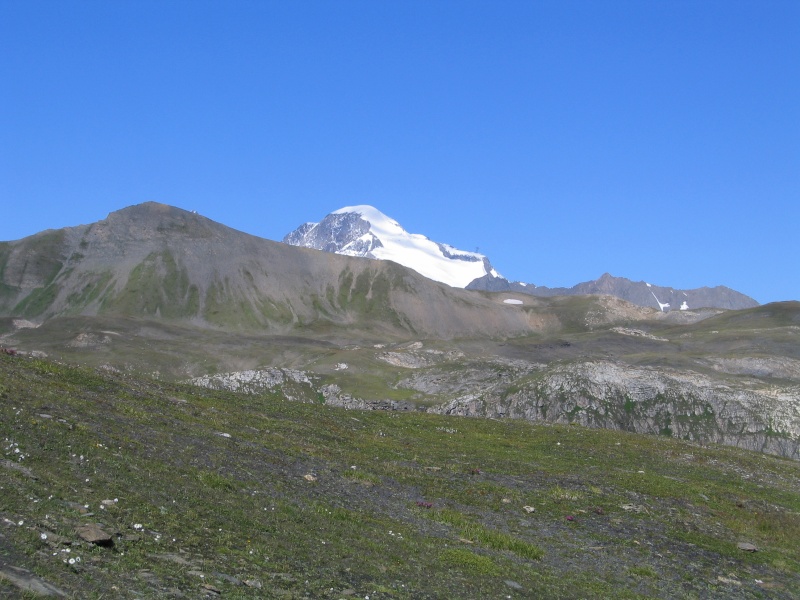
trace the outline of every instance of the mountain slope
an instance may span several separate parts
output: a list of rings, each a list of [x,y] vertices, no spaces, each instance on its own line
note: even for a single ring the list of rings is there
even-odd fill
[[[202,326],[279,332],[344,327],[354,330],[446,337],[476,335],[511,335],[534,331],[537,325],[527,312],[482,295],[441,285],[397,264],[330,254],[274,242],[239,232],[190,212],[155,203],[146,203],[111,213],[105,220],[93,224],[45,232],[17,241],[0,244],[0,316],[18,317],[40,322],[59,316],[116,316],[153,318]]]
[[[371,206],[362,205],[342,208],[328,215],[320,223],[306,223],[284,237],[284,243],[350,256],[358,256],[381,260],[390,260],[406,266],[431,279],[456,287],[464,288],[475,279],[486,276],[498,277],[487,258],[481,254],[459,250],[448,245],[435,242],[422,235],[408,233],[395,221]]]
[[[553,296],[600,294],[611,295],[637,305],[665,310],[682,310],[703,308],[744,309],[759,306],[755,300],[741,293],[724,286],[706,287],[685,290],[653,285],[644,281],[636,282],[606,273],[596,280],[577,284],[569,288],[554,288],[510,281],[501,278],[484,277],[470,283],[466,289],[493,291],[510,291],[542,297]]]
[[[791,599],[800,596],[800,463],[733,448],[709,447],[667,438],[560,425],[536,425],[519,420],[468,419],[421,413],[351,412],[307,402],[289,402],[277,391],[252,397],[0,354],[0,489],[0,598],[34,598],[23,586],[31,581],[72,598],[370,598],[376,600],[427,600],[457,598],[618,598]],[[87,530],[108,535],[104,543],[88,542]]]

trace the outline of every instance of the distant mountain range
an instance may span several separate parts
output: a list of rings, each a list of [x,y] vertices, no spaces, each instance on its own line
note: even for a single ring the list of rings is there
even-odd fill
[[[581,283],[569,288],[550,288],[522,282],[512,282],[502,277],[491,265],[488,258],[481,254],[460,250],[446,244],[433,241],[422,235],[409,233],[398,223],[372,206],[363,205],[342,208],[326,216],[322,221],[305,223],[284,237],[284,243],[345,255],[393,261],[415,270],[426,277],[455,287],[496,292],[514,292],[537,296],[554,296],[599,294],[615,296],[640,306],[657,308],[661,310],[707,308],[741,309],[759,306],[755,300],[739,292],[723,286],[684,290],[632,281],[606,273],[597,280]]]
[[[541,297],[597,294],[610,295],[641,306],[659,308],[663,310],[684,310],[702,308],[744,309],[758,306],[758,302],[746,295],[724,286],[706,287],[684,290],[654,285],[643,281],[636,282],[606,273],[596,280],[581,283],[568,288],[561,287],[553,288],[509,281],[501,278],[484,276],[470,283],[466,289],[493,291],[512,291]]]

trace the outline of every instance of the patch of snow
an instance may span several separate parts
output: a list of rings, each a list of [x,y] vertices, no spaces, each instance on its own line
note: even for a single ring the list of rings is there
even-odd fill
[[[661,303],[658,299],[653,291],[651,289],[651,293],[655,299],[661,311],[664,312],[665,307],[666,308],[670,308],[670,304],[668,303]]]
[[[523,301],[516,299],[506,299],[503,301],[505,304],[518,305],[524,305]]]
[[[680,310],[683,311],[690,309],[686,301],[683,301],[683,302],[680,307]]]
[[[652,287],[650,283],[646,283],[647,288],[648,287]]]

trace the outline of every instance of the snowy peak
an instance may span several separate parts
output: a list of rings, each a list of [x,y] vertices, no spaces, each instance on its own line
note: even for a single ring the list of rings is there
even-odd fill
[[[396,221],[372,206],[361,205],[341,208],[328,215],[318,223],[305,223],[282,239],[286,243],[346,255],[393,261],[410,268],[431,279],[456,287],[463,288],[477,278],[487,276],[500,277],[483,254],[460,250],[448,245],[432,241],[423,235],[409,233]]]

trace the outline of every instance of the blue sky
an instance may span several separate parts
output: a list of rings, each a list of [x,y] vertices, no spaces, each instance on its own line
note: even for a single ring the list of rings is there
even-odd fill
[[[343,205],[372,204],[413,232],[468,250],[479,248],[506,277],[540,285],[569,286],[607,273],[677,288],[726,285],[764,302],[800,298],[800,3],[795,0],[468,1],[116,1],[0,0],[0,240],[18,239],[41,230],[93,222],[124,206],[152,200],[190,209],[247,233],[277,240],[304,221],[317,220]]]

